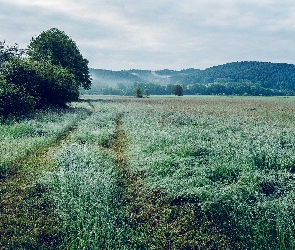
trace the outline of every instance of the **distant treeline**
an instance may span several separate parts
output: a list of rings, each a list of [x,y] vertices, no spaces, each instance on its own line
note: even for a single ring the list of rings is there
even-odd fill
[[[206,95],[261,95],[265,96],[278,95],[295,95],[295,65],[283,63],[257,62],[245,61],[243,62],[234,62],[208,68],[204,70],[190,68],[177,71],[167,69],[155,71],[147,70],[135,70],[137,69],[117,71],[90,69],[90,72],[93,77],[92,86],[90,91],[85,91],[82,93],[95,93],[113,95],[133,95],[135,88],[139,86],[142,90],[152,95],[170,95],[173,91],[174,85],[181,85],[185,95],[193,95],[197,94]]]
[[[258,95],[267,96],[275,96],[294,95],[294,91],[284,90],[280,90],[265,88],[256,83],[257,84],[247,81],[244,82],[216,83],[206,84],[184,84],[180,86],[182,86],[184,95],[243,95],[260,96]],[[172,95],[175,85],[171,84],[165,86],[157,84],[149,83],[136,83],[130,84],[125,84],[121,83],[116,87],[105,87],[93,86],[91,90],[81,90],[81,94],[93,94],[112,95],[133,96],[136,88],[140,87],[144,95]]]
[[[212,67],[204,70],[196,71],[191,74],[180,74],[173,76],[171,80],[174,84],[181,83],[208,83],[220,80],[227,81],[232,81],[237,82],[246,80],[255,83],[259,83],[261,87],[280,90],[283,89],[290,89],[295,90],[295,65],[291,64],[281,63],[259,62],[250,62],[246,61],[244,62],[237,62],[229,63],[222,65]]]

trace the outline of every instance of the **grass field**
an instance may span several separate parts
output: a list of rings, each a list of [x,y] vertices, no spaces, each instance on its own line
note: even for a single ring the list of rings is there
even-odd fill
[[[80,103],[73,103],[69,110],[47,110],[23,119],[4,121],[0,127],[1,149],[0,170],[0,248],[7,249],[295,249],[295,122],[295,98],[270,97],[207,97],[201,96],[173,98],[165,97],[154,97],[141,99],[122,97],[84,96]]]

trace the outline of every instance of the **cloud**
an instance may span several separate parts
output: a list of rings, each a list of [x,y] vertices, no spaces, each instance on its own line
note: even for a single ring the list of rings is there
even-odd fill
[[[83,1],[73,0],[53,0],[49,1],[35,0],[0,0],[1,7],[0,14],[0,39],[4,38],[12,42],[17,42],[23,46],[28,44],[32,36],[36,36],[44,30],[55,27],[65,31],[78,45],[82,53],[90,62],[90,66],[98,68],[119,69],[138,68],[157,69],[166,68],[179,69],[188,67],[203,68],[232,61],[250,60],[269,61],[275,61],[295,63],[295,51],[292,47],[295,36],[295,2],[288,0],[263,0],[259,1],[249,0],[225,0],[221,1],[213,0],[184,0],[180,1],[156,0],[145,1],[141,0],[87,0]]]

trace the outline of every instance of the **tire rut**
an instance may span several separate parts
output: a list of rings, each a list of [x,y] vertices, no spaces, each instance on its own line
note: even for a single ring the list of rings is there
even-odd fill
[[[56,163],[52,160],[52,156],[62,143],[68,140],[73,132],[78,128],[78,124],[83,118],[76,121],[70,126],[41,148],[29,150],[26,156],[15,161],[10,164],[12,171],[8,173],[0,179],[0,249],[20,249],[24,248],[33,249],[54,249],[60,242],[58,223],[55,218],[54,213],[54,208],[47,196],[47,192],[46,188],[34,183],[41,176],[43,172],[53,169]],[[89,112],[87,116],[91,116],[93,112]]]
[[[130,244],[131,248],[144,249],[227,249],[229,243],[219,231],[211,223],[201,211],[198,205],[194,202],[184,200],[179,202],[168,199],[165,192],[156,190],[152,191],[147,190],[145,183],[147,174],[144,172],[135,172],[131,171],[126,154],[128,143],[128,138],[123,128],[122,114],[118,114],[116,120],[116,131],[112,141],[110,147],[116,154],[118,171],[120,172],[122,191],[121,197],[125,218],[125,223],[128,227],[129,235],[132,235],[127,240]]]

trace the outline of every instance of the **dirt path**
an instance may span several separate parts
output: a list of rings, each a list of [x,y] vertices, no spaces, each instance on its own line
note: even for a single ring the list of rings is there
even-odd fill
[[[122,190],[122,200],[124,207],[126,221],[132,236],[127,240],[138,249],[227,249],[229,243],[207,219],[198,206],[196,201],[192,201],[188,199],[179,199],[169,200],[163,191],[149,191],[145,185],[147,173],[134,173],[128,164],[127,154],[128,138],[123,128],[123,114],[117,116],[116,123],[116,132],[110,148],[116,152],[118,169],[121,174]]]
[[[46,196],[47,190],[34,182],[45,172],[52,169],[56,166],[52,158],[53,153],[60,146],[63,141],[66,141],[76,128],[79,121],[77,121],[72,126],[62,133],[54,140],[38,150],[30,152],[25,158],[17,160],[13,163],[13,169],[17,169],[17,171],[0,180],[0,249],[56,249],[55,246],[59,245],[60,239],[59,235],[58,222],[55,218],[54,213],[54,209],[50,201]]]

